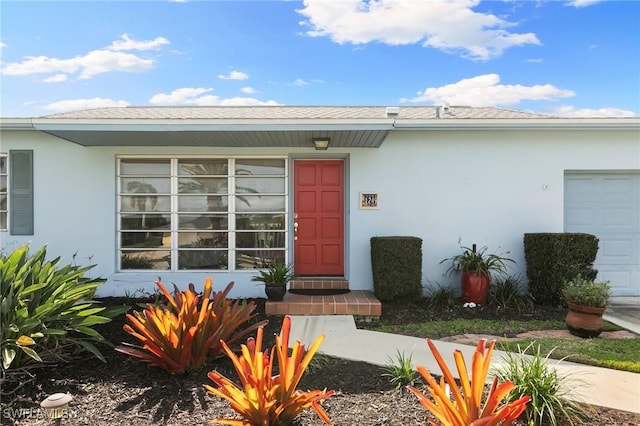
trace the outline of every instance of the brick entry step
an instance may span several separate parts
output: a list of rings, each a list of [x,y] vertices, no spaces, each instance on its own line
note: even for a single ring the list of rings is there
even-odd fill
[[[381,303],[371,291],[355,290],[343,294],[323,295],[307,295],[287,293],[282,301],[267,301],[265,307],[265,314],[270,315],[352,315],[372,319],[377,319],[381,316],[382,307]],[[348,289],[349,284],[347,280],[337,279],[305,279],[290,281],[290,288],[299,289]]]

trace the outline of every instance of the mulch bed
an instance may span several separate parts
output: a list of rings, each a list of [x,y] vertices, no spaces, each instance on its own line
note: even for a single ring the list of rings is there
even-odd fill
[[[109,362],[105,364],[93,358],[86,358],[38,371],[34,381],[22,387],[11,401],[3,400],[1,424],[30,425],[50,425],[51,421],[44,418],[38,403],[54,392],[70,392],[74,398],[62,425],[208,425],[213,418],[236,416],[227,403],[207,393],[202,385],[211,383],[206,374],[214,368],[230,378],[237,377],[228,359],[217,360],[198,372],[180,376],[171,376],[158,369],[148,368],[140,361],[105,347],[103,353]],[[318,357],[319,366],[306,374],[301,385],[305,389],[335,389],[337,394],[322,402],[334,425],[388,425],[409,426],[426,424],[429,417],[427,412],[408,391],[395,389],[378,366],[328,357]],[[478,310],[440,313],[436,316],[416,306],[384,306],[382,321],[390,323],[407,319],[425,321],[451,316],[469,315],[506,318],[522,314]],[[579,425],[640,425],[640,415],[601,407],[591,407],[591,417]],[[99,327],[99,331],[111,342],[134,341],[122,330],[123,318],[118,318],[111,323]],[[323,425],[313,410],[308,410],[296,419],[297,426]],[[270,320],[264,336],[271,336],[280,330],[281,317],[260,315]],[[532,313],[532,317],[548,318],[562,313],[542,310]],[[265,300],[256,299],[261,313]]]

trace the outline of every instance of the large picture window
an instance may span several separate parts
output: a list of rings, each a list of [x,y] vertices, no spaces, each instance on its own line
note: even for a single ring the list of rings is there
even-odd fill
[[[118,177],[119,199],[118,206],[120,270],[241,270],[262,268],[272,261],[285,261],[287,249],[287,171],[285,158],[129,158],[121,157],[118,162]]]

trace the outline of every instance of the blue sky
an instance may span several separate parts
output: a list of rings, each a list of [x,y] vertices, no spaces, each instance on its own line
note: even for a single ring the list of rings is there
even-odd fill
[[[0,1],[0,117],[40,116],[65,111],[106,106],[215,105],[455,105],[490,106],[570,116],[640,116],[640,1],[556,0],[552,1],[406,0],[351,1],[341,0],[267,1]]]

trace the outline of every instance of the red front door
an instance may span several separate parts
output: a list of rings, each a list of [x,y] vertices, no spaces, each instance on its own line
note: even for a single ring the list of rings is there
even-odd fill
[[[344,276],[344,160],[294,160],[294,264],[295,274],[299,276]]]

